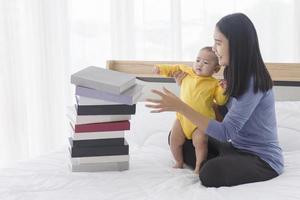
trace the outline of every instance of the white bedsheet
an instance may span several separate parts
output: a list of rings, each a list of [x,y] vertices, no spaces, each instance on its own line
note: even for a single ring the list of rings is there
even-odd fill
[[[30,200],[37,199],[47,200],[60,199],[71,200],[82,199],[109,199],[201,199],[233,200],[237,199],[250,200],[268,199],[277,200],[300,199],[300,102],[280,102],[276,103],[280,142],[284,151],[285,165],[285,173],[270,181],[247,184],[232,187],[206,188],[200,184],[198,177],[194,175],[191,169],[172,169],[172,157],[167,144],[167,135],[175,116],[174,113],[150,114],[143,104],[138,104],[137,113],[132,119],[132,130],[126,136],[130,145],[130,170],[121,172],[77,173],[70,172],[67,165],[68,161],[68,152],[66,147],[47,155],[28,161],[19,162],[11,167],[0,169],[0,199],[26,199]]]

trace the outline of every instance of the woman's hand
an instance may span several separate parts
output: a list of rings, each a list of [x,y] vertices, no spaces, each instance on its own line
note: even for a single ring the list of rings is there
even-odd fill
[[[162,98],[158,100],[156,99],[146,99],[146,101],[152,103],[150,104],[146,104],[146,107],[153,108],[152,113],[158,113],[168,111],[181,112],[181,111],[186,104],[180,100],[177,96],[165,88],[163,88],[163,91],[153,90],[150,91],[155,94],[156,94]]]
[[[186,117],[194,124],[198,127],[198,129],[204,133],[208,126],[209,120],[209,118],[204,116],[200,113],[199,113],[179,99],[177,96],[165,88],[164,87],[162,92],[157,90],[152,90],[152,92],[160,96],[161,98],[160,100],[152,99],[146,99],[146,101],[152,103],[150,104],[146,104],[146,107],[153,108],[152,113],[158,113],[162,112],[169,111],[177,112],[182,114]]]
[[[178,72],[173,73],[173,75],[172,75],[176,82],[178,86],[180,86],[182,82],[182,81],[185,77],[187,74],[187,73],[180,71],[176,71]]]

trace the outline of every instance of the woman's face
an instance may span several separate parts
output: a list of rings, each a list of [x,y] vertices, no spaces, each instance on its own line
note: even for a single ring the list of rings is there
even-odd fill
[[[229,42],[227,38],[219,31],[218,27],[216,27],[214,33],[214,41],[213,50],[217,56],[218,57],[219,65],[222,66],[228,66],[229,64]]]

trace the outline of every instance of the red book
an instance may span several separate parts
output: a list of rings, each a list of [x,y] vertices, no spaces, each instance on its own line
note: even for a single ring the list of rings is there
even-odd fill
[[[100,132],[115,131],[130,130],[130,123],[127,119],[126,121],[108,122],[101,123],[85,124],[81,124],[75,125],[74,131],[75,133],[88,132]]]

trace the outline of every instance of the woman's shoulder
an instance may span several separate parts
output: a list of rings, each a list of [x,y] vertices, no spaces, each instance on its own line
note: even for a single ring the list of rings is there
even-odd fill
[[[250,101],[255,101],[258,103],[264,101],[270,102],[274,102],[274,95],[273,88],[270,88],[270,89],[266,91],[262,91],[258,89],[257,91],[255,90],[254,81],[252,77],[249,81],[249,82],[248,86],[246,90],[241,96],[236,98],[238,102],[239,101],[243,101],[246,103]]]

